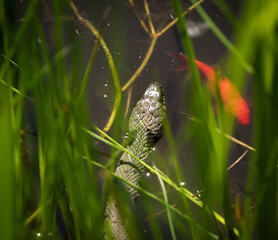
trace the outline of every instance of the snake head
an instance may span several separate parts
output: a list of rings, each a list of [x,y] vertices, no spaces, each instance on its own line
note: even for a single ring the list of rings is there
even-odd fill
[[[145,137],[147,137],[148,142],[151,144],[155,144],[162,135],[163,129],[163,125],[165,121],[166,117],[166,112],[165,101],[163,92],[162,88],[160,84],[156,82],[154,82],[148,87],[140,100],[136,105],[131,114],[129,122],[129,132],[138,132],[139,135],[145,133],[146,133]]]

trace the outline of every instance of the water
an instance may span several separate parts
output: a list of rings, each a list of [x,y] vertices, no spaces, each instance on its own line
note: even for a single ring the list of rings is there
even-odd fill
[[[184,72],[176,72],[172,70],[176,63],[167,53],[182,51],[179,35],[176,28],[171,28],[159,38],[149,61],[132,86],[129,113],[140,98],[150,82],[157,81],[161,83],[165,94],[167,113],[174,138],[178,159],[180,159],[182,178],[179,182],[180,187],[185,187],[198,197],[202,198],[202,187],[197,171],[197,164],[194,158],[196,147],[191,139],[191,132],[187,127],[190,123],[188,116],[192,114],[190,101],[194,93],[190,81]],[[77,0],[76,4],[81,12],[97,27],[101,26],[103,13],[109,5],[110,10],[103,28],[103,37],[113,57],[119,76],[121,87],[125,84],[139,67],[147,53],[151,40],[138,22],[136,16],[130,7],[121,1],[97,1],[92,4]],[[105,55],[101,47],[99,47],[86,90],[88,96],[92,122],[100,128],[105,126],[112,110],[115,94],[113,81]],[[213,65],[217,64],[221,66],[222,60],[227,52],[223,45],[206,26],[196,12],[194,11],[187,16],[193,27],[199,26],[199,31],[191,30],[193,43],[197,58],[205,63]],[[83,60],[78,63],[79,68],[77,76],[81,76],[86,66],[96,39],[84,24],[71,20],[65,26],[63,34],[66,43],[70,43],[71,39],[75,40]],[[171,158],[169,146],[165,138],[162,138],[157,145],[151,159],[158,167],[172,179],[177,180],[175,173],[175,167]],[[232,202],[237,194],[243,196],[248,163],[248,155],[229,172]],[[173,19],[170,2],[160,1],[153,1],[150,6],[155,29],[159,31]],[[219,9],[212,3],[207,1],[202,5],[214,21],[228,38],[232,38],[232,28]],[[163,210],[163,206],[147,198],[141,194],[136,211],[141,220],[148,216],[149,210],[142,210],[146,206],[144,201],[149,202],[155,213]],[[127,119],[119,118],[114,124],[109,134],[113,136],[118,142],[122,142],[124,134],[127,130]],[[161,187],[155,175],[147,173],[142,185],[149,191],[162,197]],[[251,139],[250,133],[252,127],[252,123],[247,126],[237,126],[234,136],[250,145]],[[94,147],[108,156],[99,155],[98,161],[105,164],[110,156],[110,147],[100,143]],[[171,235],[167,223],[166,212],[158,216],[160,222],[163,227],[162,232],[165,240]],[[169,195],[169,203],[182,207],[182,202],[175,190],[167,188]],[[237,159],[245,149],[233,143],[229,162],[231,163]],[[128,90],[122,93],[121,105],[118,114],[123,116],[127,106]],[[144,231],[148,239],[151,239],[147,220],[143,225]],[[101,170],[98,178],[100,189],[106,176]],[[144,7],[139,5],[137,10],[140,16],[144,13]],[[236,13],[237,6],[231,0],[232,10]],[[51,36],[51,26],[44,26],[49,32]],[[68,69],[72,67],[74,63],[68,63]],[[185,6],[191,6],[187,2]],[[197,209],[196,215],[200,214]]]
[[[190,103],[193,92],[190,82],[185,73],[173,71],[174,59],[168,56],[167,52],[178,52],[182,51],[180,40],[176,28],[172,28],[159,38],[151,57],[148,63],[133,85],[130,109],[132,109],[150,82],[157,81],[161,83],[164,89],[168,117],[175,140],[181,165],[183,178],[180,185],[185,186],[197,196],[202,198],[202,188],[197,171],[197,164],[194,160],[194,152],[197,148],[190,139],[190,130],[185,128],[189,137],[182,138],[179,134],[185,123],[191,122],[187,116],[192,113]],[[119,2],[106,2],[100,9],[104,10],[107,5],[111,6],[111,13],[107,18],[108,23],[104,30],[104,37],[115,60],[122,87],[138,68],[147,52],[151,40],[139,23],[131,8]],[[92,80],[89,84],[90,93],[96,99],[92,105],[92,119],[99,127],[103,127],[113,106],[113,84],[103,52],[99,50],[92,76]],[[199,31],[190,30],[197,59],[211,65],[223,65],[222,61],[227,53],[227,49],[207,27],[207,26],[194,10],[188,17],[191,29],[199,25]],[[248,155],[229,172],[232,202],[237,194],[244,196],[244,189],[248,163]],[[157,153],[153,154],[152,160],[171,178],[175,179],[175,171],[173,163],[169,157],[159,159],[163,156],[169,156],[169,146],[163,137],[157,145]],[[212,19],[229,40],[233,35],[232,27],[216,5],[210,2],[206,2],[202,5]],[[165,1],[156,1],[150,6],[154,11],[152,17],[156,29],[161,29],[173,19],[173,14],[169,9],[169,4],[163,4]],[[252,123],[247,126],[236,125],[235,137],[250,145],[251,139],[250,134],[252,127]],[[237,144],[232,144],[229,165],[241,155],[245,149]],[[161,191],[157,178],[151,175],[146,181],[152,186],[146,185],[147,189],[154,192]],[[126,104],[127,92],[124,92],[120,111],[123,112]],[[116,121],[114,127],[125,131],[126,125]],[[237,13],[238,5],[234,1],[230,1],[231,9]],[[153,203],[158,213],[163,206]],[[137,10],[140,14],[144,12],[143,6],[139,6]],[[166,226],[163,232],[169,237],[169,230]],[[179,204],[174,197],[170,198],[172,203]],[[165,213],[159,216],[167,222]],[[89,41],[85,48],[91,48],[91,42]],[[95,115],[95,111],[104,113]],[[109,32],[113,37],[109,39]],[[145,213],[141,213],[143,218]]]

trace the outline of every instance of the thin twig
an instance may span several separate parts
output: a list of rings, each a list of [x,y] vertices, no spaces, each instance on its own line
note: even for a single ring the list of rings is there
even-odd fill
[[[135,8],[133,0],[129,0],[129,2],[134,9],[134,11],[140,23],[148,35],[150,35],[152,39],[151,43],[145,58],[139,67],[133,75],[128,81],[122,88],[122,92],[124,91],[132,84],[142,71],[146,65],[152,53],[156,43],[158,37],[162,35],[164,33],[178,21],[178,18],[175,19],[158,33],[156,33],[150,16],[151,16],[147,1],[145,0],[144,1],[145,10],[148,17],[149,25],[151,29],[151,33],[150,34],[149,30],[142,19],[140,17]],[[184,12],[182,16],[184,16],[198,5],[204,1],[205,0],[199,0],[199,1],[190,7]]]
[[[248,150],[245,150],[243,154],[232,164],[227,168],[227,172],[228,171],[234,167],[248,152]]]
[[[234,167],[248,152],[248,150],[245,150],[243,154],[232,164],[227,168],[227,172],[228,171]],[[197,197],[198,196],[199,198],[199,194],[203,192],[205,190],[199,190],[201,191],[196,191],[198,192],[191,196],[193,197]]]
[[[224,134],[225,137],[230,140],[237,144],[242,146],[252,151],[256,151],[256,149],[239,140],[230,135],[226,134]],[[222,134],[221,130],[217,128],[218,133],[221,134]]]
[[[152,35],[155,35],[155,30],[152,22],[150,13],[148,5],[147,0],[144,0],[144,5],[148,20]]]
[[[157,40],[157,37],[153,37],[149,48],[143,61],[136,71],[126,84],[122,87],[121,91],[124,92],[135,80],[140,74],[146,65],[152,53]]]
[[[150,216],[145,218],[143,221],[145,222],[152,218],[156,217],[164,213],[165,211],[166,213],[166,208],[162,209],[161,211],[157,212],[154,214]],[[173,204],[170,206],[175,207],[176,207],[176,204]]]
[[[162,35],[163,34],[174,25],[176,24],[179,19],[180,18],[176,18],[171,22],[158,33],[155,35],[158,37]],[[181,16],[182,17],[184,17],[187,13],[191,11],[197,6],[203,2],[205,0],[200,0],[191,6],[186,10],[184,12]]]
[[[142,27],[149,36],[152,37],[152,35],[150,31],[143,20],[141,19],[140,15],[137,11],[135,6],[133,0],[129,0],[130,5],[133,7],[133,10],[138,20]]]
[[[256,149],[249,145],[243,142],[228,134],[224,133],[223,135],[228,139],[233,142],[246,148],[252,151],[256,151]],[[197,123],[202,124],[202,121],[188,114],[183,112],[178,112],[184,114],[185,114],[189,120],[193,121]],[[221,130],[218,128],[216,128],[217,132],[220,134],[222,134]]]

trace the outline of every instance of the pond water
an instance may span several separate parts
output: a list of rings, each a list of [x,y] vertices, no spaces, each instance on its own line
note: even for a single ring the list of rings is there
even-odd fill
[[[167,53],[172,52],[183,52],[182,46],[177,27],[172,27],[158,38],[155,47],[147,64],[130,88],[131,94],[129,109],[129,113],[141,97],[144,91],[151,82],[156,81],[160,83],[164,90],[167,113],[177,151],[177,156],[181,165],[182,180],[181,184],[194,193],[203,190],[197,171],[197,164],[195,160],[196,145],[190,140],[191,133],[188,127],[191,122],[190,117],[192,113],[191,103],[194,93],[188,72],[178,72],[173,69],[178,62]],[[121,86],[124,86],[140,65],[146,55],[151,42],[151,38],[139,23],[134,10],[146,21],[147,17],[142,2],[136,1],[136,7],[134,8],[124,1],[114,1],[94,1],[94,3],[81,1],[75,3],[80,13],[97,27],[102,26],[103,37],[115,62],[119,77]],[[115,93],[112,76],[103,49],[99,47],[86,89],[88,97],[88,103],[91,113],[91,119],[94,124],[102,129],[107,122],[113,108]],[[215,65],[224,66],[224,61],[228,51],[204,22],[197,12],[194,10],[186,15],[189,22],[189,28],[197,59],[209,65]],[[75,47],[79,48],[79,59],[85,59],[77,63],[71,62],[67,63],[70,69],[75,63],[80,67],[79,74],[84,71],[96,40],[94,36],[86,26],[75,19],[68,22],[65,26],[63,34],[65,43],[75,42]],[[172,179],[176,179],[175,167],[171,159],[171,153],[167,139],[163,136],[156,146],[156,150],[150,158],[155,164]],[[236,195],[243,196],[248,164],[248,153],[236,166],[229,171],[230,189],[233,204]],[[149,1],[152,21],[157,32],[173,20],[173,13],[170,1]],[[202,5],[214,22],[229,40],[233,40],[233,29],[224,15],[216,4],[211,1],[205,1]],[[127,130],[128,116],[124,117],[128,99],[128,89],[122,93],[122,98],[119,112],[120,116],[114,124],[109,132],[118,142],[122,142],[124,136]],[[242,126],[236,123],[236,130],[233,136],[248,144],[252,142],[251,136],[252,120],[248,126]],[[145,176],[143,184],[150,191],[157,193],[162,196],[160,184],[156,176]],[[246,149],[234,143],[230,147],[229,165],[233,163]],[[104,164],[108,161],[110,154],[110,148],[99,142],[95,148],[101,153],[98,160]],[[160,215],[165,228],[161,231],[166,240],[171,237],[167,222],[166,213]],[[181,200],[177,198],[174,189],[167,189],[169,193],[169,203],[177,205],[181,204]],[[140,207],[144,206],[143,201],[150,201],[143,196],[139,201],[137,211],[141,218],[146,217],[146,212],[142,211]],[[237,15],[240,1],[230,1],[226,1],[231,10]],[[252,95],[250,83],[244,91],[245,99],[251,99]],[[99,177],[100,193],[104,176],[100,170]],[[161,205],[151,202],[158,212],[164,209]],[[45,24],[45,27],[51,36],[51,24]],[[106,18],[102,20],[104,12],[110,7]],[[146,236],[150,237],[148,233],[148,225],[146,222]],[[184,7],[190,7],[190,3],[185,1]],[[47,10],[44,17],[51,17]],[[196,206],[196,215],[200,214]]]
[[[164,90],[168,117],[174,136],[177,136],[184,123],[190,121],[187,116],[191,114],[191,98],[194,93],[187,73],[174,71],[174,67],[178,62],[167,53],[171,52],[181,52],[182,50],[177,28],[173,27],[167,31],[159,38],[149,61],[144,69],[132,85],[132,94],[129,113],[140,98],[148,85],[154,81],[160,82]],[[99,22],[107,6],[111,8],[105,23],[103,34],[105,40],[114,58],[120,78],[121,86],[125,84],[138,68],[145,56],[151,41],[150,37],[144,31],[131,7],[123,2],[113,1],[106,1],[92,8],[88,5],[79,5],[81,12],[85,12],[87,17],[93,22]],[[111,75],[102,48],[98,52],[89,83],[88,90],[90,96],[93,122],[102,129],[105,125],[112,109],[114,98],[114,87]],[[199,35],[192,36],[192,40],[197,59],[209,65],[223,66],[225,57],[228,53],[226,48],[217,38],[212,31],[204,27],[204,22],[195,10],[194,10],[188,14],[187,19],[201,29]],[[157,30],[161,29],[171,21],[173,16],[170,3],[166,1],[153,1],[150,6],[152,19]],[[184,168],[187,183],[195,183],[193,188],[199,188],[195,185],[198,181],[192,173],[191,167],[195,166],[194,159],[191,159],[194,146],[181,139],[176,140],[180,150],[180,158]],[[228,39],[233,40],[233,28],[216,4],[206,1],[202,5],[211,18]],[[239,185],[243,186],[248,162],[246,156],[239,165],[229,173],[232,187],[234,193],[241,192]],[[85,60],[88,59],[92,46],[93,37],[89,30],[84,26],[78,26],[79,36]],[[236,122],[236,130],[234,137],[250,145],[251,139],[252,119],[250,124],[244,127]],[[243,153],[244,148],[232,143],[231,155],[230,159],[231,163]],[[228,1],[228,5],[236,15],[239,8],[239,1]],[[164,138],[157,145],[157,151],[167,152],[167,144]],[[121,113],[125,112],[127,90],[122,95]],[[122,133],[126,132],[128,124],[121,122],[116,124],[115,128],[120,128]],[[252,99],[251,85],[243,93],[245,99]],[[143,15],[144,8],[139,3],[136,10]],[[171,161],[167,161],[168,167],[172,168]],[[190,6],[189,2],[183,6]]]
[[[183,185],[195,194],[202,189],[197,172],[197,164],[193,157],[196,147],[190,138],[179,134],[182,129],[186,129],[184,133],[190,135],[190,131],[185,127],[192,121],[188,118],[192,111],[190,102],[194,93],[188,75],[184,72],[174,71],[174,67],[178,62],[166,53],[173,52],[183,52],[178,32],[176,27],[172,27],[158,39],[152,54],[150,60],[131,87],[131,100],[129,113],[140,98],[148,85],[154,81],[160,82],[163,87],[166,101],[167,113],[178,152],[178,156],[182,169]],[[94,22],[98,22],[107,6],[111,8],[104,26],[103,33],[104,38],[115,60],[122,87],[138,68],[147,53],[151,40],[139,23],[132,8],[122,2],[114,1],[99,4],[97,20],[94,15],[96,9],[84,5],[79,8],[86,12],[88,18]],[[110,71],[101,48],[98,53],[88,88],[91,101],[92,119],[97,126],[103,128],[110,114],[114,99],[114,88]],[[190,23],[193,44],[197,59],[202,61],[209,65],[215,65],[224,66],[223,62],[228,52],[226,48],[208,28],[195,10],[188,14],[187,18]],[[234,168],[229,171],[229,175],[232,204],[234,203],[235,196],[239,195],[243,198],[245,191],[245,185],[248,163],[248,153]],[[162,138],[156,147],[156,151],[151,158],[167,175],[175,179],[175,169],[171,158],[169,146],[165,138]],[[154,1],[151,5],[151,16],[154,23],[155,29],[161,29],[172,20],[173,16],[170,3],[165,1]],[[209,1],[205,1],[203,7],[215,23],[228,39],[233,40],[233,29],[217,5]],[[83,44],[84,59],[88,59],[93,39],[84,25],[78,28],[80,34],[79,39]],[[236,130],[233,136],[250,145],[251,139],[252,119],[250,125],[242,126],[236,123]],[[246,149],[234,143],[230,147],[229,165],[233,163]],[[147,189],[154,192],[161,192],[159,183],[155,175],[145,178]],[[119,141],[127,130],[127,120],[116,122],[112,129],[120,129],[119,136]],[[169,239],[171,235],[167,223],[166,213],[160,217],[166,222],[163,231],[164,239]],[[232,10],[236,15],[239,8],[239,1],[227,1]],[[122,95],[121,115],[125,112],[127,97],[127,90]],[[170,203],[178,205],[180,200],[176,200],[174,191],[170,189]],[[149,201],[143,197],[139,201],[138,213],[143,219],[147,213],[142,212],[140,206],[141,201]],[[244,98],[251,99],[251,86],[244,90]],[[145,21],[143,6],[137,3],[137,10]],[[153,203],[157,212],[163,209],[160,205]],[[146,224],[146,236],[150,237],[148,233],[148,227]],[[108,151],[104,145],[102,151]],[[193,27],[198,28],[197,34]],[[185,6],[191,6],[188,2]],[[103,162],[108,160],[104,157]]]

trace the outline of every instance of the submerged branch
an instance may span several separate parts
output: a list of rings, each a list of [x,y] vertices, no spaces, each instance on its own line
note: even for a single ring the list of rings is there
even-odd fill
[[[144,5],[148,20],[151,31],[151,34],[154,36],[156,32],[155,31],[152,21],[149,8],[147,1],[148,0],[144,0]]]
[[[232,164],[227,168],[227,172],[228,171],[234,167],[248,152],[248,150],[245,150],[243,154]]]
[[[158,33],[155,35],[158,37],[165,33],[168,30],[173,26],[176,24],[179,19],[179,17],[176,18],[166,26]],[[194,4],[186,10],[185,10],[181,16],[182,17],[183,17],[188,13],[193,10],[193,9],[204,1],[205,0],[200,0]]]
[[[252,151],[256,151],[256,149],[249,145],[228,134],[224,133],[224,135],[219,128],[216,128],[216,130],[219,134],[223,134],[226,138],[233,142],[246,148]],[[187,115],[187,118],[192,121],[197,123],[202,124],[202,121],[188,114],[180,112],[181,113]]]
[[[122,87],[122,91],[125,91],[135,80],[140,74],[143,70],[148,62],[151,56],[155,46],[157,39],[157,37],[153,37],[149,48],[143,61],[136,71],[126,84]]]
[[[138,20],[142,27],[149,36],[152,37],[152,35],[150,31],[143,20],[141,19],[140,15],[137,11],[135,6],[133,0],[129,0],[130,5],[131,5],[136,16]]]
[[[157,39],[162,35],[169,29],[174,25],[176,24],[179,18],[174,19],[173,21],[163,28],[160,32],[156,33],[151,17],[151,15],[147,1],[148,0],[144,0],[144,5],[146,14],[148,18],[148,24],[149,22],[150,31],[147,27],[136,10],[135,11],[135,6],[133,0],[129,0],[129,2],[133,8],[138,20],[147,34],[151,37],[152,40],[150,46],[148,50],[145,58],[139,67],[133,75],[128,81],[122,88],[122,92],[124,92],[135,80],[140,74],[146,65],[149,60],[152,53],[154,49]],[[201,4],[204,0],[199,0],[198,2],[194,4],[190,7],[183,13],[182,17],[186,15],[186,14],[194,9],[197,5]]]

